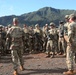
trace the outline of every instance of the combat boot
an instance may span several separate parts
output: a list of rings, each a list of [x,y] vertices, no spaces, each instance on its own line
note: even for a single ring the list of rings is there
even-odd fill
[[[63,72],[64,75],[74,75],[74,74],[73,70],[70,70],[66,72]]]
[[[76,74],[76,70],[74,70],[73,73]]]
[[[20,70],[23,71],[24,69],[24,67],[22,66],[20,66]]]
[[[54,58],[54,55],[52,53],[51,58]]]
[[[16,71],[15,69],[13,75],[18,75],[17,69]]]
[[[50,55],[47,55],[46,58],[50,58]]]

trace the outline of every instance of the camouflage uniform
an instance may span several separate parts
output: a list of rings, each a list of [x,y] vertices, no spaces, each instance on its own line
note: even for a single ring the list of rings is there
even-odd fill
[[[29,30],[27,26],[25,24],[23,29],[24,33],[25,38],[24,36],[25,39],[24,40],[24,51],[28,51],[29,47]]]
[[[6,34],[4,30],[2,29],[3,27],[4,26],[0,25],[0,46],[1,54],[4,55],[6,53],[5,46]]]
[[[76,71],[74,71],[74,66],[73,61],[74,55],[76,52],[75,48],[76,50],[76,24],[75,19],[76,21],[76,16],[72,14],[70,16],[70,20],[68,21],[72,22],[68,25],[68,33],[67,46],[67,53],[66,60],[68,68],[69,71],[63,73],[69,75],[74,75],[72,74],[76,73]]]
[[[65,51],[67,48],[67,43],[68,35],[68,31],[69,19],[69,15],[66,15],[65,17],[66,23],[64,25],[64,39],[65,43],[64,41],[65,45]]]
[[[43,38],[44,44],[43,42],[43,47],[44,53],[46,51],[46,47],[48,39],[47,38],[49,27],[48,26],[44,26],[43,31]]]
[[[64,36],[68,36],[68,29],[69,19],[69,15],[66,15],[65,17],[66,23],[64,25]]]
[[[16,25],[12,26],[8,33],[8,34],[11,38],[11,44],[10,48],[12,57],[12,60],[14,67],[13,66],[14,70],[17,70],[18,66],[18,59],[19,61],[21,66],[23,66],[24,65],[22,56],[23,52],[23,38],[24,34],[22,28],[21,29],[18,25],[14,26]]]
[[[68,69],[73,70],[74,69],[73,66],[73,58],[74,54],[72,53],[76,53],[76,49],[75,51],[76,47],[75,44],[76,46],[76,22],[73,22],[69,24],[68,29],[68,39],[69,37],[68,42],[69,43],[70,41],[71,46],[68,45],[70,44],[68,44],[67,49],[67,61]]]
[[[9,53],[10,53],[10,49],[11,41],[11,36],[10,38],[7,34],[6,37],[6,52]],[[9,32],[11,28],[7,28],[9,29],[5,32],[8,34],[8,32]],[[9,37],[9,38],[8,39],[8,37]]]
[[[60,53],[61,54],[65,53],[64,54],[65,56],[66,50],[65,52],[65,47],[64,43],[65,45],[64,40],[64,26],[63,21],[61,21],[59,27],[59,38],[58,45]]]
[[[48,36],[47,37],[48,39],[46,48],[46,52],[48,52],[48,56],[46,57],[50,57],[50,52],[52,52],[51,55],[52,53],[51,57],[54,57],[55,51],[55,43],[56,45],[55,39],[57,31],[55,27],[53,28],[51,28],[48,32]],[[49,24],[52,26],[54,26],[54,23]]]
[[[30,44],[29,48],[31,54],[34,50],[34,31],[32,27],[30,27],[29,32],[29,46]]]
[[[43,46],[43,40],[42,42],[43,33],[41,29],[40,29],[38,24],[35,25],[36,28],[34,29],[35,41],[35,50],[39,50],[38,51],[42,50]]]

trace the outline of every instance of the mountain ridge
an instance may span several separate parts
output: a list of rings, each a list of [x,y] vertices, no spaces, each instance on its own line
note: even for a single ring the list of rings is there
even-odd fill
[[[71,10],[67,9],[66,11],[66,9],[62,9],[61,11],[61,9],[57,9],[50,7],[43,7],[45,8],[40,8],[39,10],[27,13],[21,14],[20,16],[12,15],[0,17],[0,24],[4,25],[5,26],[9,25],[7,24],[12,24],[12,20],[15,16],[16,17],[19,19],[19,23],[22,24],[21,26],[24,24],[31,25],[35,25],[37,23],[41,24],[39,25],[42,26],[47,23],[49,24],[51,22],[55,22],[57,26],[60,20],[61,20],[65,21],[64,20],[65,15],[69,14],[67,15],[74,13],[76,13],[76,10]]]

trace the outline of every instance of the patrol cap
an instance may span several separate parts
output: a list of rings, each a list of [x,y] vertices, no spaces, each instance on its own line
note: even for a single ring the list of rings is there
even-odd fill
[[[65,15],[65,19],[69,19],[69,15]]]
[[[54,26],[56,25],[52,22],[51,21],[50,26]]]

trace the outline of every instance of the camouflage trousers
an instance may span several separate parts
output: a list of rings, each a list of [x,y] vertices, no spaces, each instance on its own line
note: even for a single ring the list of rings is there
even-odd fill
[[[74,70],[74,59],[75,51],[74,50],[76,49],[70,46],[67,46],[67,52],[66,61],[68,69],[69,70]]]
[[[66,53],[65,45],[64,38],[59,38],[58,44],[59,52],[62,52]],[[63,50],[64,51],[62,51],[62,50]]]
[[[18,64],[20,64],[22,67],[24,64],[22,54],[21,49],[17,49],[15,50],[11,50],[12,61],[14,66],[14,68],[13,66],[14,70],[18,68]],[[18,61],[19,61],[19,62],[18,63]]]
[[[55,52],[53,48],[54,48],[54,44],[53,40],[48,40],[47,43],[46,50],[49,56],[51,51],[54,55],[54,51]]]

